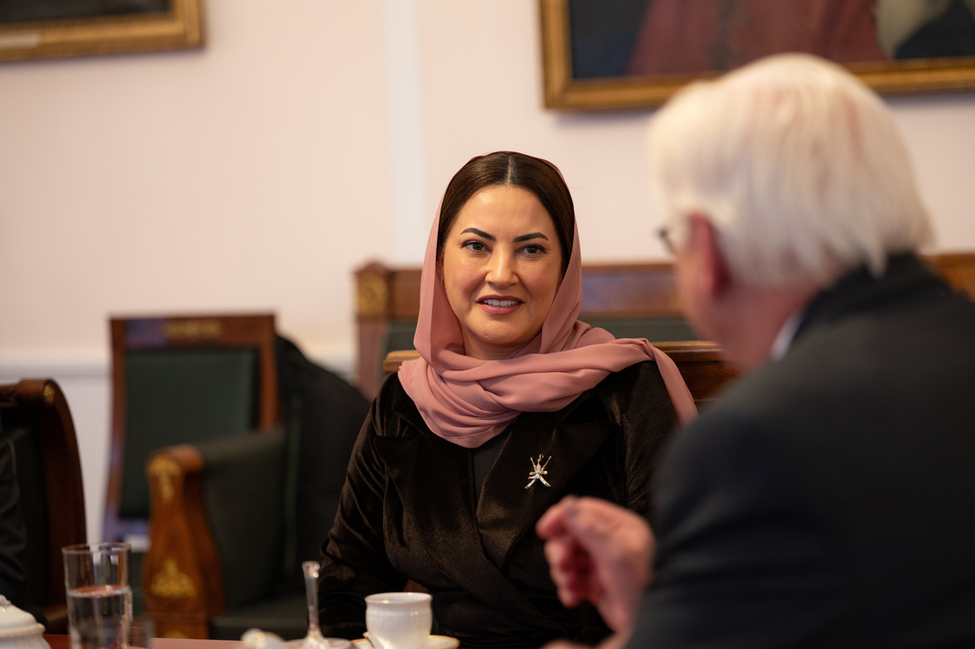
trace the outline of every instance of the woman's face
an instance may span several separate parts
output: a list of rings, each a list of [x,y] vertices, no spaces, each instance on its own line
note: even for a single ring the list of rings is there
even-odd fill
[[[461,326],[466,354],[479,359],[501,359],[520,349],[538,334],[551,307],[561,280],[561,258],[560,245],[552,218],[534,195],[525,189],[511,186],[492,186],[479,191],[462,207],[448,233],[441,261],[441,269],[447,299]]]

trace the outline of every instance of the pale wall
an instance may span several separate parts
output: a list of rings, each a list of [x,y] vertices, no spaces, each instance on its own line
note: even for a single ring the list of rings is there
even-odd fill
[[[561,167],[575,198],[584,258],[591,260],[640,260],[664,255],[651,233],[651,206],[645,188],[646,163],[643,152],[645,126],[648,112],[566,114],[543,110],[537,2],[522,0],[471,3],[448,0],[416,0],[421,10],[419,23],[428,188],[433,204],[452,173],[473,154],[499,148],[514,148],[549,158]],[[889,99],[915,161],[923,193],[935,219],[939,249],[975,249],[975,180],[975,93]]]
[[[202,311],[274,310],[281,330],[317,355],[348,366],[352,351],[352,268],[365,258],[381,256],[392,247],[382,9],[381,2],[215,0],[206,2],[207,47],[200,51],[0,64],[0,373],[6,377],[54,374],[62,383],[75,416],[83,453],[90,535],[99,539],[108,445],[108,315]]]
[[[537,7],[533,0],[395,0],[263,2],[259,0],[206,0],[208,43],[202,51],[0,65],[0,321],[0,380],[30,375],[55,375],[67,392],[81,439],[91,537],[99,539],[108,434],[107,317],[111,314],[205,310],[274,309],[282,329],[313,355],[347,372],[353,351],[351,270],[371,257],[418,263],[438,198],[450,175],[472,155],[505,147],[547,157],[562,167],[576,200],[585,257],[590,261],[662,258],[644,185],[643,133],[649,111],[606,114],[559,114],[542,109]],[[975,249],[975,224],[969,215],[975,194],[975,94],[890,99],[915,160],[923,191],[934,216],[940,250]]]

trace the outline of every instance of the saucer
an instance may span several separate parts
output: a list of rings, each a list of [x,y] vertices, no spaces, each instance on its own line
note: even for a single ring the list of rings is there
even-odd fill
[[[459,645],[458,639],[440,635],[429,635],[423,649],[456,649]],[[352,641],[354,649],[372,649],[372,645],[367,638],[363,638]]]
[[[350,641],[342,638],[327,637],[323,639],[329,643],[331,649],[351,649]],[[286,642],[285,645],[288,649],[298,649],[304,639],[299,639]]]

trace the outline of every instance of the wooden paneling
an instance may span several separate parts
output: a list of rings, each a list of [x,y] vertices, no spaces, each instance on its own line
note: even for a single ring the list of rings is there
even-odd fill
[[[356,271],[358,303],[358,356],[357,363],[360,389],[370,398],[374,396],[382,379],[379,367],[385,353],[385,343],[391,321],[414,321],[418,315],[420,268],[391,268],[375,261]],[[583,295],[580,319],[637,319],[681,315],[677,294],[673,265],[668,263],[584,264],[582,272]],[[975,298],[975,253],[946,253],[922,257],[947,281]],[[687,372],[699,372],[706,365],[702,359],[711,354],[718,363],[719,353],[712,343],[699,343],[705,347],[674,349],[671,343],[660,343],[659,347],[669,353],[685,354],[688,363]],[[714,380],[721,384],[728,379],[719,377],[719,372],[709,368],[702,377],[686,376],[687,380],[709,395],[716,386],[706,387],[707,381]],[[385,371],[392,371],[406,356],[391,354]]]

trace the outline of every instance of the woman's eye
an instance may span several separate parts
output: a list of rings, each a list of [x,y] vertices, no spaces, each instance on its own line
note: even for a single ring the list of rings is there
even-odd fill
[[[486,249],[485,245],[480,241],[469,241],[464,243],[462,247],[470,250],[476,252],[480,252]]]
[[[544,253],[545,249],[541,246],[536,244],[530,244],[522,248],[524,252],[530,255],[535,255]]]

